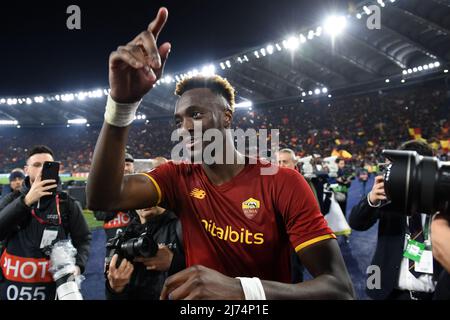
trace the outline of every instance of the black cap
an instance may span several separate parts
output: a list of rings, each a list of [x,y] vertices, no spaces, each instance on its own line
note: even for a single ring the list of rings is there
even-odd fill
[[[125,162],[134,162],[134,159],[132,155],[128,153],[125,153]]]
[[[10,174],[9,179],[10,182],[16,179],[17,178],[19,178],[23,180],[25,179],[25,175],[21,172],[19,171],[15,171]]]

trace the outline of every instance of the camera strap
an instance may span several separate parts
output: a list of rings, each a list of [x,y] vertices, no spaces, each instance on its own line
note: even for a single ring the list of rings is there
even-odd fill
[[[60,201],[58,193],[55,198],[56,206],[57,220],[58,222],[47,220],[45,220],[40,217],[36,214],[35,208],[34,207],[31,211],[32,216],[41,224],[44,225],[52,225],[57,226],[61,225],[62,222],[60,210]],[[49,215],[49,212],[46,212],[47,215]]]

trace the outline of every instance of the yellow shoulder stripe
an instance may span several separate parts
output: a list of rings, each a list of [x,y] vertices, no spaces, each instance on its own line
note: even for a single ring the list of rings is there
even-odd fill
[[[306,247],[307,247],[315,243],[328,239],[336,239],[336,236],[333,234],[328,234],[326,235],[320,236],[307,241],[303,243],[302,243],[295,248],[295,251],[298,252]]]
[[[158,206],[161,202],[162,198],[162,194],[160,186],[158,184],[155,179],[151,176],[145,173],[139,173],[149,178],[150,180],[154,185],[157,191],[158,196],[158,200],[156,206]]]

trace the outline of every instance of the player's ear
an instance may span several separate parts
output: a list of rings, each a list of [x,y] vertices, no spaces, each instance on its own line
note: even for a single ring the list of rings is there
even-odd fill
[[[229,129],[231,127],[232,117],[233,119],[233,114],[231,110],[230,109],[226,109],[224,113],[224,127],[225,129]]]

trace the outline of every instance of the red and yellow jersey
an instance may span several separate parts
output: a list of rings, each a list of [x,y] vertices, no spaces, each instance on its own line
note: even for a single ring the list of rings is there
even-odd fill
[[[268,280],[290,283],[290,251],[293,247],[297,252],[312,244],[325,239],[335,238],[320,210],[312,192],[304,178],[295,170],[280,168],[275,175],[261,175],[261,169],[271,164],[247,164],[241,172],[228,182],[218,186],[211,183],[201,165],[168,163],[153,170],[146,175],[154,184],[158,192],[160,205],[175,212],[181,220],[182,225],[187,266],[202,265],[216,270],[228,276],[257,277]]]

